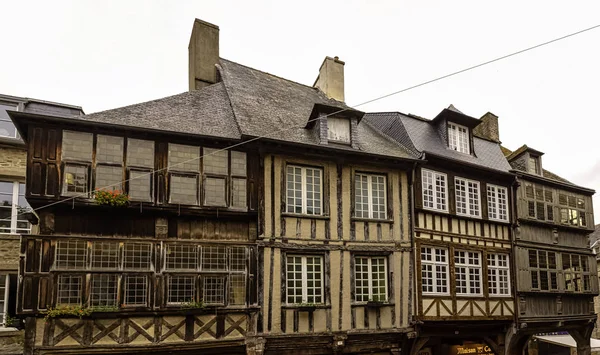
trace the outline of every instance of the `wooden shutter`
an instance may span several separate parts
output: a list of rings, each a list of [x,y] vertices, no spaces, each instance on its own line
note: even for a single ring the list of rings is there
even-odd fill
[[[531,277],[529,267],[528,253],[528,249],[521,247],[517,247],[515,255],[516,261],[516,267],[517,291],[525,291],[523,292],[531,291]]]
[[[592,293],[598,293],[599,291],[599,287],[598,270],[597,261],[595,256],[588,256],[588,264],[590,268],[590,277],[591,289]]]

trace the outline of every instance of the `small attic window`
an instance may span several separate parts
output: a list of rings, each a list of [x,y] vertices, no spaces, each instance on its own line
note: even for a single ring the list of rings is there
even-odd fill
[[[448,123],[448,144],[450,149],[463,153],[470,154],[469,133],[469,128],[453,123]]]
[[[343,118],[328,117],[327,119],[328,141],[336,143],[349,144],[351,143],[351,137],[350,120]]]
[[[534,156],[530,155],[529,157],[528,168],[528,172],[533,174],[540,175],[541,175],[540,162],[540,157],[538,156]]]

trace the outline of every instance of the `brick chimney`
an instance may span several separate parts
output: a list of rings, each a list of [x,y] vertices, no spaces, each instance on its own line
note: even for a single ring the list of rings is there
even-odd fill
[[[346,64],[337,57],[326,57],[320,68],[319,74],[313,86],[320,89],[330,98],[344,102],[344,65]]]
[[[197,19],[195,19],[188,49],[189,53],[189,91],[200,89],[217,82],[217,71],[215,66],[219,61],[219,27],[210,23]]]
[[[474,128],[473,133],[476,136],[496,142],[500,144],[499,135],[498,116],[497,116],[490,112],[488,112],[480,118],[481,123]]]

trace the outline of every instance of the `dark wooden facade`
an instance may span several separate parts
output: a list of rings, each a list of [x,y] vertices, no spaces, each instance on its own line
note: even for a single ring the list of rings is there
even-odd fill
[[[120,130],[21,114],[18,121],[28,145],[27,199],[34,208],[45,206],[39,213],[40,234],[22,236],[18,310],[26,319],[26,354],[41,354],[59,351],[75,354],[103,352],[123,353],[144,351],[162,353],[175,348],[195,352],[202,350],[208,353],[245,353],[246,338],[256,332],[258,310],[257,267],[258,155],[251,145],[246,146],[235,159],[227,150],[222,160],[224,173],[214,175],[209,156],[230,142],[213,139],[209,140],[131,130]],[[106,186],[101,166],[111,166],[121,173],[117,178],[123,185],[109,188],[135,195],[134,191],[141,191],[143,197],[131,201],[127,207],[96,205],[91,193]],[[65,154],[65,131],[74,143],[80,132],[91,139],[91,157],[87,159],[77,156],[83,149],[69,148],[70,157]],[[173,179],[179,176],[189,176],[197,197],[186,203],[173,203],[177,191],[188,186]],[[44,318],[45,312],[66,307],[93,311],[82,317],[69,315]],[[122,144],[122,160],[104,164],[112,138]],[[218,207],[209,204],[211,179],[225,182],[216,199],[224,199]],[[128,149],[136,149],[143,155],[142,144],[153,147],[144,164],[142,156],[128,153]],[[147,173],[147,185],[134,187],[136,170]],[[191,156],[183,154],[179,163],[169,159],[169,154],[176,155],[177,149],[198,152]],[[83,173],[70,175],[69,164],[83,167]],[[185,163],[196,166],[185,170]],[[235,178],[241,183],[233,187]],[[70,193],[72,186],[80,190]],[[239,197],[240,185],[244,190]]]
[[[507,343],[512,351],[516,351],[525,344],[531,335],[548,332],[568,331],[576,341],[578,346],[578,354],[590,354],[589,341],[596,318],[593,299],[598,293],[598,277],[595,257],[589,248],[588,236],[594,229],[592,198],[593,190],[577,186],[543,169],[541,159],[542,153],[525,146],[508,156],[518,178],[518,185],[514,212],[517,216],[514,247],[516,278],[517,313],[516,326],[511,332]]]

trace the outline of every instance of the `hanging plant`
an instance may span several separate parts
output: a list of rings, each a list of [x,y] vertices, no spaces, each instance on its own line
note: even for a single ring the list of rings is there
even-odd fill
[[[121,191],[119,190],[101,190],[97,189],[94,193],[94,198],[96,203],[100,205],[108,205],[116,207],[121,207],[129,205],[129,196]]]

